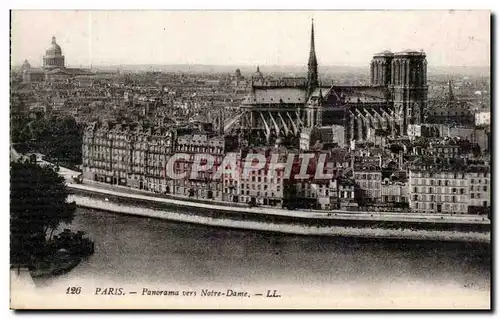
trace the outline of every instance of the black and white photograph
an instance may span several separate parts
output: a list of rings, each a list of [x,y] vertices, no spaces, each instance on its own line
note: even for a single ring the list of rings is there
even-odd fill
[[[10,10],[9,112],[10,206],[10,308],[17,310],[58,309],[175,309],[288,310],[311,309],[348,310],[491,310],[492,216],[491,34],[492,14],[486,10]]]

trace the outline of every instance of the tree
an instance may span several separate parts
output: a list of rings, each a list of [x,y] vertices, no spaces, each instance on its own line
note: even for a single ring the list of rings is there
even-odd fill
[[[44,154],[67,165],[77,165],[81,164],[82,150],[83,126],[77,123],[73,117],[50,117],[48,118],[41,118],[33,121],[19,120],[13,121],[11,128],[11,138],[13,143],[21,143],[20,146],[29,145],[31,150],[39,152]]]
[[[54,231],[61,223],[71,223],[76,207],[75,203],[67,203],[66,200],[69,193],[64,183],[64,179],[48,167],[43,167],[27,162],[12,162],[11,167],[10,216],[11,244],[11,263],[29,263],[31,259],[39,254],[43,249],[46,240],[51,238]]]

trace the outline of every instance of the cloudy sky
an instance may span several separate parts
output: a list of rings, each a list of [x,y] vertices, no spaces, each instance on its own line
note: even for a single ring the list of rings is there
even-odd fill
[[[316,50],[319,64],[364,66],[368,64],[373,53],[385,50],[423,49],[427,53],[429,65],[438,66],[490,66],[490,12],[484,11],[252,11],[13,11],[11,25],[11,55],[13,64],[18,65],[27,58],[33,66],[40,66],[44,51],[49,47],[53,34],[63,50],[68,65],[75,66],[133,64],[184,64],[188,63],[234,65],[306,65],[308,56],[311,18],[315,18]]]

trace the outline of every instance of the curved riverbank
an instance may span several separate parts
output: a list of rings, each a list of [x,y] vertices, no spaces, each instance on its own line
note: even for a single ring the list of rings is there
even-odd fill
[[[373,238],[396,238],[418,240],[456,241],[490,243],[490,233],[477,231],[438,230],[403,228],[397,225],[387,225],[378,227],[374,224],[365,226],[355,225],[348,226],[344,225],[338,226],[302,223],[298,220],[278,223],[267,220],[249,220],[240,217],[231,219],[226,216],[214,216],[218,213],[207,216],[195,211],[187,211],[146,207],[124,202],[122,198],[109,196],[105,199],[101,197],[81,194],[73,194],[67,200],[75,201],[78,206],[107,211],[115,213],[141,216],[145,217],[165,219],[180,222],[209,225],[209,226],[257,230],[262,231],[287,233],[301,235],[334,236]]]
[[[280,216],[292,218],[323,220],[371,221],[395,222],[410,223],[454,224],[473,225],[484,225],[484,229],[489,229],[491,223],[485,216],[471,215],[427,214],[410,213],[345,211],[341,210],[322,211],[314,210],[290,210],[273,207],[249,207],[240,203],[231,204],[231,203],[212,200],[205,200],[193,199],[176,195],[170,195],[166,196],[121,186],[110,186],[105,184],[93,183],[85,184],[67,184],[76,194],[96,194],[120,197],[123,201],[128,202],[134,205],[140,202],[141,204],[146,203],[157,204],[161,207],[176,208],[182,207],[185,213],[187,208],[191,209],[248,214],[266,216]]]

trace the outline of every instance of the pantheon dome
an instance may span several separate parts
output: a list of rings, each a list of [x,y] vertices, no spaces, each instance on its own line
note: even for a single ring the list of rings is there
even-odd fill
[[[62,55],[62,51],[60,46],[56,43],[56,39],[57,38],[53,37],[52,38],[51,46],[46,50],[45,55],[43,58],[43,68],[47,69],[60,68],[64,68],[64,56]]]

